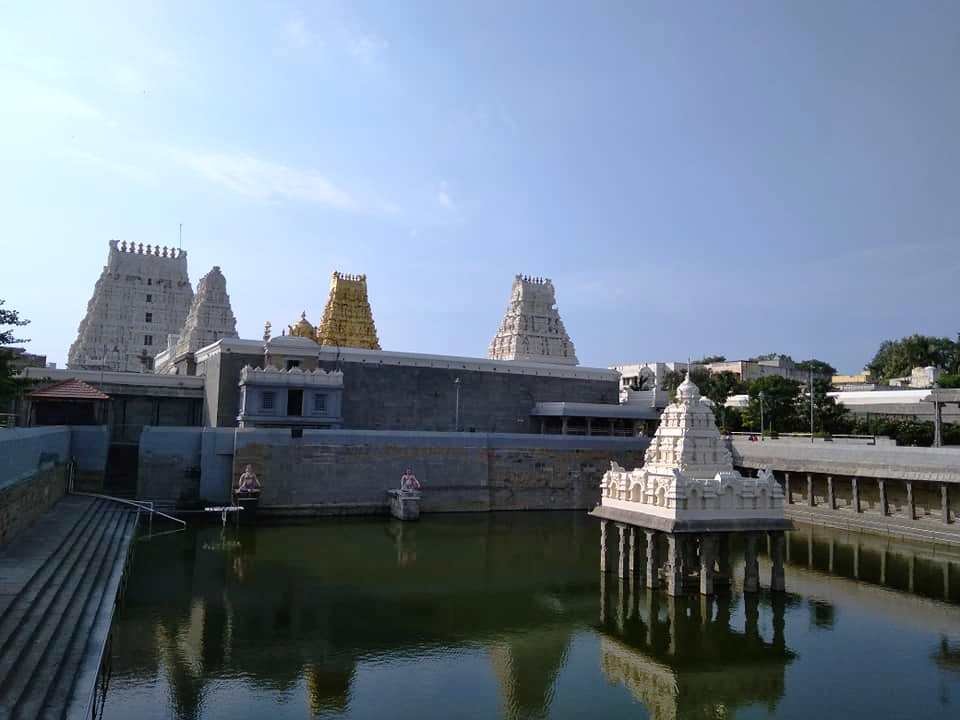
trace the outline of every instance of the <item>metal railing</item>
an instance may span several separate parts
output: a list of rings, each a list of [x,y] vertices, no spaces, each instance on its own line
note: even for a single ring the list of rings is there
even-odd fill
[[[149,514],[150,530],[152,534],[152,522],[154,514],[175,522],[186,528],[186,521],[155,509],[153,501],[139,500],[134,500],[98,493],[79,491],[75,490],[75,484],[77,469],[76,459],[71,459],[67,468],[67,493],[75,495],[99,498],[129,505]]]

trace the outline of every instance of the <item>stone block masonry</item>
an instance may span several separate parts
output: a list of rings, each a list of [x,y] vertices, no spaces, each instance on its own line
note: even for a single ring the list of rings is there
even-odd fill
[[[64,494],[66,479],[66,463],[69,456],[70,442],[70,432],[68,428],[53,427],[49,428],[25,428],[0,430],[0,545],[5,544],[47,510]]]
[[[246,465],[250,463],[263,484],[260,511],[271,515],[386,513],[386,490],[397,487],[404,468],[411,467],[423,485],[422,512],[592,508],[599,498],[599,480],[611,461],[639,464],[648,441],[644,439],[463,433],[341,431],[305,431],[302,438],[292,438],[288,430],[234,429],[232,469],[224,473],[224,463],[201,461],[202,452],[220,458],[227,452],[226,430],[150,428],[141,439],[140,498],[181,502],[224,502]]]

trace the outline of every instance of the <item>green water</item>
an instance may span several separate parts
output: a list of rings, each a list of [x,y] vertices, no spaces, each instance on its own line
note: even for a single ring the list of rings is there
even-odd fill
[[[383,520],[329,520],[303,525],[234,530],[208,527],[139,542],[111,650],[111,671],[103,718],[291,719],[296,718],[765,718],[959,718],[960,709],[960,559],[930,547],[899,545],[877,538],[802,529],[790,537],[786,595],[746,598],[736,589],[709,601],[698,596],[679,601],[599,576],[599,525],[582,513],[505,513],[428,516],[415,525]],[[762,558],[762,582],[770,577]]]

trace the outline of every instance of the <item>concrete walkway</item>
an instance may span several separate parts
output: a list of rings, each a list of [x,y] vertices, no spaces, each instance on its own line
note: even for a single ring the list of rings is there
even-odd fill
[[[91,497],[66,496],[0,551],[0,719],[90,718],[92,714],[99,668],[107,646],[114,611],[137,523],[137,512],[123,505]]]

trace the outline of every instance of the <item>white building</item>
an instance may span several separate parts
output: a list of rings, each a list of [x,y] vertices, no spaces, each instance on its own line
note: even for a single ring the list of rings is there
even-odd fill
[[[165,346],[168,334],[180,332],[191,306],[193,294],[187,271],[187,255],[185,251],[164,247],[122,242],[110,240],[108,260],[96,284],[85,315],[79,326],[77,338],[69,349],[67,365],[72,369],[106,369],[118,371],[147,372],[153,370],[153,357],[157,350]]]

